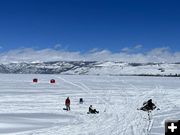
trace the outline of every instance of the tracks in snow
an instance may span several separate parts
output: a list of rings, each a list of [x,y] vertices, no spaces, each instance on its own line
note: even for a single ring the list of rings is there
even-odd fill
[[[162,129],[164,129],[162,124],[166,118],[171,118],[175,116],[180,116],[178,104],[174,103],[176,96],[172,93],[175,87],[174,87],[167,92],[162,86],[164,85],[158,85],[152,89],[154,83],[147,83],[152,85],[150,86],[146,86],[146,82],[142,81],[143,85],[135,82],[130,77],[130,80],[122,80],[123,77],[117,81],[118,77],[114,78],[116,80],[111,80],[110,81],[111,77],[97,79],[97,84],[87,78],[83,76],[84,81],[80,82],[72,77],[72,79],[70,78],[62,77],[60,80],[59,76],[54,76],[61,82],[54,85],[47,84],[43,85],[40,84],[29,87],[29,84],[23,84],[23,90],[20,86],[13,92],[17,92],[16,95],[9,90],[8,97],[9,101],[7,103],[7,97],[1,97],[1,102],[3,102],[2,108],[6,110],[5,106],[10,107],[15,107],[8,111],[11,113],[17,113],[19,112],[28,113],[29,110],[32,114],[33,111],[42,113],[46,112],[49,114],[55,113],[61,115],[73,116],[73,119],[70,119],[71,122],[67,122],[66,124],[61,123],[61,117],[59,117],[49,125],[43,129],[39,129],[27,132],[21,133],[21,135],[60,135],[58,134],[67,135],[71,134],[78,135],[146,135],[159,135],[163,133]],[[144,118],[147,117],[147,113],[140,111],[135,110],[142,105],[143,101],[145,101],[150,98],[152,98],[161,110],[153,112],[153,123],[148,123],[148,120]],[[58,108],[64,106],[64,96],[68,95],[72,96],[72,111],[68,112],[64,112]],[[100,114],[96,115],[87,115],[86,112],[90,103],[96,106],[98,110],[101,109]],[[82,105],[79,105],[77,100],[80,96],[84,97],[86,102]],[[40,125],[46,124],[45,118]],[[22,102],[21,98],[24,98],[28,101]],[[4,95],[3,90],[0,95]],[[47,89],[44,89],[44,86],[47,86]],[[24,90],[27,86],[28,88],[26,91]],[[178,93],[178,89],[174,91]],[[25,104],[25,108],[21,106]],[[19,92],[22,91],[23,95]],[[8,113],[5,110],[4,113]],[[12,88],[8,86],[7,88]],[[110,84],[108,87],[108,83]]]
[[[126,107],[132,106],[132,108],[124,108],[124,110],[119,110],[119,112],[111,113],[110,112],[111,117],[111,121],[116,124],[112,124],[110,128],[110,132],[109,133],[113,135],[121,134],[124,135],[129,134],[138,135],[143,134],[147,132],[145,129],[148,129],[148,133],[149,131],[150,133],[151,129],[150,123],[149,123],[143,119],[144,116],[136,111],[136,107],[146,100],[149,95],[149,94],[147,95],[147,92],[143,92],[139,95],[136,95],[135,100],[133,100],[129,99],[129,93],[124,89],[122,89],[122,93],[121,94],[126,96],[120,96],[123,97],[125,100],[125,107],[128,106]],[[88,86],[81,82],[74,83],[65,79],[61,77],[57,77],[61,80],[69,84],[79,88],[84,92],[90,95],[93,95],[92,91]],[[104,103],[105,110],[109,109],[113,109],[114,105],[110,105],[110,98],[111,94],[110,92],[108,96],[107,94],[109,100],[104,100],[103,97],[97,96],[96,97]],[[130,84],[128,86],[132,87],[132,88],[137,90],[137,89],[134,85]],[[127,83],[124,81],[122,81],[123,84]],[[152,94],[155,92],[148,92]],[[103,119],[103,121],[107,121],[106,119]],[[103,123],[101,120],[101,125],[103,125]],[[92,120],[95,121],[93,120],[98,119],[96,118]],[[91,120],[90,124],[92,122]],[[103,116],[98,116],[101,117]],[[105,125],[107,126],[106,123]],[[89,125],[88,127],[90,127]],[[119,126],[120,125],[122,126]]]

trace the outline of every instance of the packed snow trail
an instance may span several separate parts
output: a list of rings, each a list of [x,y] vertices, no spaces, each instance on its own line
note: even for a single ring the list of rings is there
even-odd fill
[[[91,95],[91,90],[84,84],[80,82],[78,82],[78,84],[80,84],[81,85],[77,85],[77,83],[75,83],[72,82],[65,79],[61,77],[57,77],[62,80],[63,80],[63,81],[75,86],[80,88],[84,91],[90,95]],[[143,128],[147,128],[147,134],[149,135],[152,125],[149,121],[147,121],[148,124],[146,125],[148,126]],[[131,125],[127,127],[122,130],[121,132],[125,132],[124,133],[128,131],[126,130],[130,130],[128,128],[132,129],[132,132],[134,132],[133,130],[133,126]],[[126,96],[125,95],[126,99],[126,104],[129,104],[130,103],[127,95],[129,94],[123,89],[123,92]],[[103,100],[103,101],[105,104],[105,111],[107,107],[108,106],[109,109],[110,107],[110,105],[108,105],[107,104],[106,101]],[[129,84],[130,86],[131,87],[136,89],[137,91],[137,89],[133,84]],[[135,111],[133,110],[130,111],[133,112],[128,115],[132,116],[132,113]],[[96,96],[97,98],[102,100],[102,98],[97,96]],[[117,122],[115,126],[118,126],[119,125],[118,122]],[[122,80],[123,83],[126,83],[124,82],[126,81]],[[118,116],[120,115],[116,114],[117,117],[120,117]],[[135,98],[138,99],[139,99],[139,97]],[[126,124],[127,125],[129,122],[126,123]]]
[[[60,79],[65,82],[80,88],[81,90],[90,95],[92,95],[92,93],[90,89],[89,90],[89,86],[88,88],[85,84],[79,82],[80,85],[77,84],[67,80],[61,77],[57,77]],[[106,111],[106,106],[107,102],[104,100],[102,100],[104,99],[98,96],[95,96],[96,98],[104,103],[104,109],[105,107],[104,111]]]
[[[89,87],[81,82],[78,82],[78,84],[76,83],[74,83],[65,79],[61,77],[57,77],[60,79],[64,81],[65,82],[80,88],[82,90],[86,93],[89,94],[90,97],[92,94],[92,92]],[[103,112],[106,112],[107,108],[108,105],[106,104],[108,104],[106,99],[105,101],[102,97],[96,96],[97,99],[103,102],[104,106],[104,108],[105,108]],[[114,127],[118,125],[113,125]],[[100,113],[102,113],[101,111]],[[93,120],[95,120],[94,118]],[[112,126],[111,128],[113,128]],[[78,85],[79,84],[81,85]],[[101,123],[102,125],[102,122]]]

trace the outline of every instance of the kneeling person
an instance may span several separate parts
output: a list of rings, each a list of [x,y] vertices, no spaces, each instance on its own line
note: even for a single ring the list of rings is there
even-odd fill
[[[90,105],[89,110],[90,111],[87,113],[95,114],[100,112],[95,109],[93,109],[92,105]]]
[[[149,99],[147,102],[143,103],[143,107],[140,108],[140,110],[147,111],[148,112],[152,111],[156,109],[156,105],[152,102],[152,99]]]

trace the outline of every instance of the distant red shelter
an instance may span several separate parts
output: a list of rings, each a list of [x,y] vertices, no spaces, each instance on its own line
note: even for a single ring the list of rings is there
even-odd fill
[[[35,77],[33,80],[33,83],[37,83],[38,81],[37,77],[36,79]]]
[[[52,80],[51,78],[50,83],[55,83],[56,82],[53,78]]]

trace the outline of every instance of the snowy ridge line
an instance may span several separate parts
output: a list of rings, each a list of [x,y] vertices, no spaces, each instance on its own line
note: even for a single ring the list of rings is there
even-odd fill
[[[180,77],[180,72],[179,67],[180,69],[180,63],[129,63],[123,62],[103,61],[55,61],[51,61],[49,62],[33,63],[29,62],[13,63],[1,63],[0,66],[0,73],[4,73],[9,74],[11,73],[16,74],[53,74],[72,75],[100,75],[121,76],[146,76],[167,77]]]

